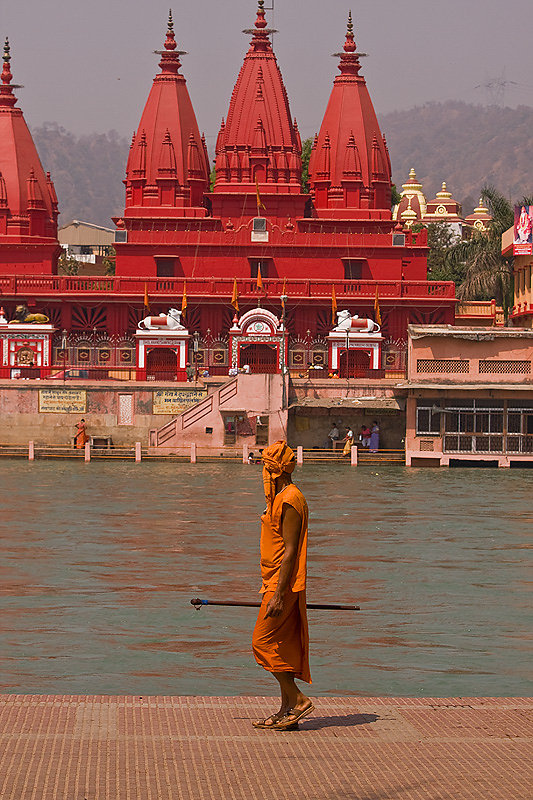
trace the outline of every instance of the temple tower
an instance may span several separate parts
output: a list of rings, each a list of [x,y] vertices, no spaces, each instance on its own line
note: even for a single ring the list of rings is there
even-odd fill
[[[0,243],[1,252],[0,269],[1,274],[54,274],[57,270],[57,260],[61,251],[57,238],[58,201],[50,173],[45,174],[34,143],[21,109],[16,106],[17,100],[13,90],[21,87],[12,83],[10,47],[6,37],[4,49],[0,91]]]
[[[133,137],[126,169],[126,218],[141,217],[202,217],[206,214],[203,204],[203,194],[208,188],[209,166],[204,137],[200,136],[197,122],[184,77],[179,71],[181,65],[179,57],[184,51],[177,50],[171,12],[170,12],[164,49],[156,52],[162,57],[159,65],[161,72],[155,77],[137,130]]]
[[[180,72],[180,58],[185,52],[177,49],[171,12],[169,12],[167,31],[163,50],[155,52],[162,57],[159,63],[160,71],[155,78],[144,108],[138,128],[133,137],[126,168],[126,197],[124,217],[114,219],[118,227],[116,273],[120,275],[132,274],[157,275],[162,278],[183,275],[176,247],[176,231],[184,229],[193,220],[205,219],[207,211],[203,200],[209,185],[209,161],[204,137],[200,133],[184,76]]]
[[[334,55],[340,58],[339,69],[341,74],[336,77],[319,133],[315,140],[311,156],[309,172],[315,212],[320,218],[391,220],[391,170],[389,154],[385,139],[381,132],[365,80],[360,74],[361,66],[354,38],[352,17],[350,12],[343,51]]]
[[[247,29],[243,32],[253,36],[234,88],[226,119],[222,121],[216,144],[216,180],[212,197],[213,215],[224,218],[264,216],[270,219],[285,219],[303,216],[306,199],[301,190],[301,142],[296,122],[292,120],[286,91],[269,36],[274,31],[266,27],[264,0],[259,0],[256,20],[253,29]]]

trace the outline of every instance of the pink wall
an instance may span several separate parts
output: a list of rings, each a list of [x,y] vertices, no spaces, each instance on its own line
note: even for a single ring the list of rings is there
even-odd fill
[[[273,374],[240,374],[233,381],[229,381],[213,391],[206,399],[189,411],[185,412],[173,420],[168,425],[153,430],[150,435],[150,443],[155,449],[160,448],[167,450],[184,448],[195,442],[200,447],[217,448],[224,447],[227,440],[225,433],[225,421],[229,418],[242,417],[242,423],[234,444],[239,447],[246,443],[253,449],[259,447],[256,443],[256,416],[268,418],[268,443],[287,438],[288,409],[283,407],[283,379],[281,375]]]
[[[408,346],[408,379],[413,382],[448,383],[458,386],[471,383],[496,384],[528,383],[533,381],[533,333],[524,329],[451,328],[448,336],[432,335],[431,330],[421,338],[413,338],[411,332],[419,329],[411,325]],[[480,371],[479,361],[502,362],[485,368]],[[451,363],[429,364],[433,360],[448,362],[467,361],[469,365],[459,365]],[[530,366],[517,364],[516,362],[529,362]],[[424,360],[426,364],[419,364]]]

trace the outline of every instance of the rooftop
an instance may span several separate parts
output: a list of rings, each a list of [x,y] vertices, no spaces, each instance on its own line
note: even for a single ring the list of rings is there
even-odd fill
[[[432,336],[437,337],[445,337],[459,339],[464,339],[478,341],[511,338],[533,338],[533,329],[529,328],[503,327],[486,327],[464,326],[440,325],[408,325],[409,336],[413,339]]]

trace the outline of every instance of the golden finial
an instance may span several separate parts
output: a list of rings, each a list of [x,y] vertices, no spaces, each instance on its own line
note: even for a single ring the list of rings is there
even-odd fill
[[[172,9],[169,9],[168,24],[168,30],[169,32],[173,32],[173,24]]]
[[[264,12],[264,0],[258,0],[258,12]]]
[[[6,36],[4,47],[3,61],[6,62],[10,61],[10,47],[8,37]]]
[[[351,8],[348,13],[347,33],[353,35],[353,25]]]

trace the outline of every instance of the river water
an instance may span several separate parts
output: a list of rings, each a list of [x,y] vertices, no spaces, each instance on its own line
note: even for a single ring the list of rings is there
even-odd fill
[[[193,694],[198,695],[275,694],[272,678],[255,665],[249,646],[256,610],[212,607],[196,612],[190,605],[190,598],[256,599],[258,588],[258,518],[264,506],[260,467],[244,465],[42,461],[30,462],[0,461],[0,612],[0,691],[11,693]],[[361,612],[310,611],[312,694],[321,695],[503,696],[533,694],[531,511],[533,471],[445,470],[307,465],[294,474],[310,505],[308,600],[359,603]]]

